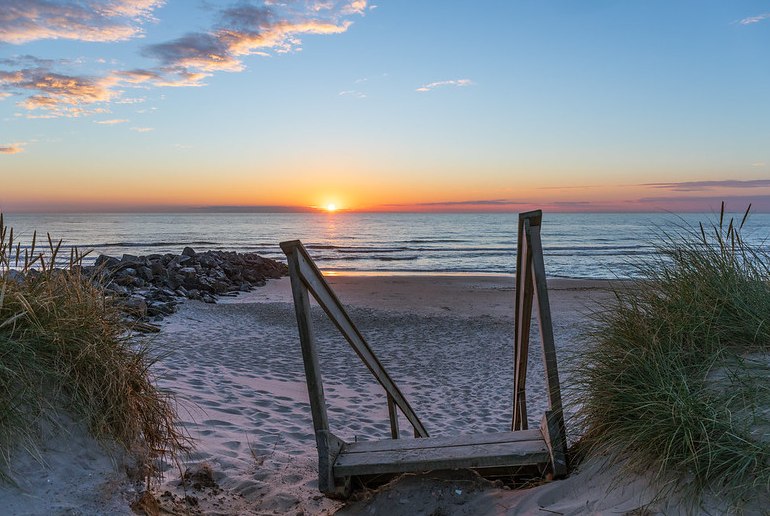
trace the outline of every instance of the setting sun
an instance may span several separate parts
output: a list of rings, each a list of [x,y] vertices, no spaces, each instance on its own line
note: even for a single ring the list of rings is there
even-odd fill
[[[326,205],[326,211],[331,212],[333,212],[337,210],[337,206],[333,203],[330,203]]]

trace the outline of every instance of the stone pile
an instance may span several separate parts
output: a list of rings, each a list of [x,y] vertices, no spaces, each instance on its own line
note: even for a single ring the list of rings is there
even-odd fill
[[[100,280],[107,290],[118,297],[128,312],[140,320],[159,320],[175,311],[181,297],[215,304],[217,296],[229,296],[265,285],[266,279],[279,278],[288,274],[288,267],[283,263],[251,253],[243,253],[220,251],[208,251],[199,253],[187,246],[180,255],[169,254],[153,254],[145,256],[123,255],[120,259],[104,255],[99,256],[93,266],[83,267],[83,272]]]

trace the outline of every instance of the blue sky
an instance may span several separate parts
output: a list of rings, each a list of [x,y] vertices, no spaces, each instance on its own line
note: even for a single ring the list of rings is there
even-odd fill
[[[625,210],[709,210],[719,198],[770,209],[770,7],[769,1],[678,1],[646,0],[369,1],[57,0],[0,0],[0,210],[137,208],[215,205],[336,205],[351,209],[518,209],[527,204],[564,209]]]

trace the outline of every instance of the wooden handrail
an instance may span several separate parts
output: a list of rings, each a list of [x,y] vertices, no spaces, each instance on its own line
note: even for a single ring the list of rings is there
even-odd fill
[[[387,394],[392,437],[396,438],[398,434],[397,406],[413,427],[415,437],[428,437],[428,433],[409,403],[376,356],[307,252],[300,240],[281,242],[281,248],[287,257],[295,304],[295,309],[299,327],[311,406],[311,411],[316,431],[323,430],[328,431],[328,419],[324,400],[322,380],[311,327],[309,301],[307,295],[309,291],[375,378]]]

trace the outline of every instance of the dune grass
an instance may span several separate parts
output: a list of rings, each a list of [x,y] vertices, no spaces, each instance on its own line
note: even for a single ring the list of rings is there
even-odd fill
[[[44,420],[56,422],[55,413],[64,413],[83,422],[94,437],[105,443],[116,443],[139,458],[147,482],[158,471],[153,467],[159,457],[176,455],[188,448],[189,442],[177,426],[176,406],[172,396],[156,387],[149,369],[153,360],[147,347],[132,336],[131,328],[101,288],[80,273],[81,256],[74,250],[65,268],[55,268],[61,243],[56,244],[49,238],[46,253],[36,251],[36,235],[25,251],[14,241],[13,230],[6,228],[0,213],[0,479],[9,480],[12,454],[21,449],[39,457],[41,424]]]
[[[740,235],[749,212],[739,221],[725,219],[723,206],[719,221],[707,226],[681,227],[672,233],[662,233],[656,261],[638,266],[643,279],[616,289],[614,302],[597,312],[598,326],[592,336],[596,345],[583,355],[579,387],[583,395],[579,412],[586,443],[593,453],[610,454],[636,472],[651,472],[659,486],[685,490],[699,497],[708,493],[724,496],[739,504],[742,498],[768,494],[770,487],[770,359],[770,258],[761,247],[748,244]]]

